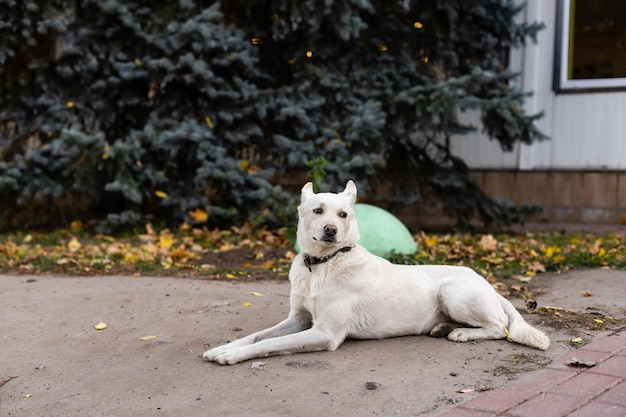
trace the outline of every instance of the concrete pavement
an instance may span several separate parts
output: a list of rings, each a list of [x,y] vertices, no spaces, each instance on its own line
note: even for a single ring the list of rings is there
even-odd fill
[[[462,344],[423,336],[366,341],[347,341],[334,352],[319,352],[267,358],[231,366],[221,366],[203,361],[200,356],[206,345],[214,346],[272,325],[283,319],[289,310],[289,284],[285,281],[242,282],[206,281],[180,278],[19,276],[0,276],[0,381],[16,376],[0,386],[0,416],[259,416],[388,416],[485,415],[533,416],[572,415],[624,415],[625,341],[623,334],[607,335],[576,351],[567,343],[572,337],[569,330],[547,327],[539,315],[524,315],[528,321],[548,332],[553,345],[545,353],[501,340]],[[625,313],[626,271],[594,270],[536,277],[537,283],[547,291],[536,298],[539,304],[581,310],[593,307],[614,315]],[[598,362],[585,370],[564,365],[571,357]],[[102,320],[108,329],[98,331],[93,327]],[[583,290],[593,291],[594,297],[580,297]],[[599,334],[588,331],[589,339]]]

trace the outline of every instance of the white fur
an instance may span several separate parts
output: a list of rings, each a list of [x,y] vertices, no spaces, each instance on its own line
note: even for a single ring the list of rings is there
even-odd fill
[[[313,193],[312,184],[308,182],[302,189],[297,238],[301,253],[295,259],[290,269],[291,293],[291,309],[288,318],[272,327],[207,351],[203,354],[204,359],[222,364],[232,364],[255,358],[287,353],[334,350],[347,338],[374,339],[406,335],[430,334],[436,336],[442,334],[452,341],[463,342],[480,339],[500,339],[504,338],[546,351],[550,342],[547,336],[527,323],[509,301],[498,294],[485,279],[469,268],[454,266],[418,266],[396,265],[370,253],[358,244],[359,232],[354,211],[357,189],[350,180],[342,193]],[[302,254],[322,258],[335,253],[333,257],[326,262],[306,267]],[[347,246],[354,248],[346,252],[335,252]],[[448,333],[451,322],[455,328]]]

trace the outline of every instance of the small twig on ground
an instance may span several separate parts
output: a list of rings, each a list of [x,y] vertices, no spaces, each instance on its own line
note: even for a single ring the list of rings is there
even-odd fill
[[[1,380],[0,381],[0,387],[1,387],[7,382],[15,378],[17,378],[17,376],[10,376],[5,378]]]

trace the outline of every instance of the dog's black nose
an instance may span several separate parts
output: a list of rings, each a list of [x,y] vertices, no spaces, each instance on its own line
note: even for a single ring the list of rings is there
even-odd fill
[[[337,232],[337,227],[333,225],[326,225],[324,228],[324,233],[328,236],[335,236]]]

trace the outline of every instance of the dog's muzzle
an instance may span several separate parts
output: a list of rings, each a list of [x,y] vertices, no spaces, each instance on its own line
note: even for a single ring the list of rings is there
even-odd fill
[[[332,225],[325,225],[323,229],[324,233],[324,234],[321,240],[328,243],[333,243],[337,241],[336,234],[337,236],[338,229],[336,226]]]

